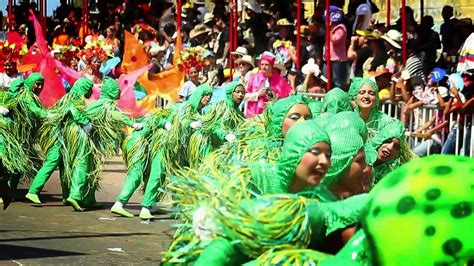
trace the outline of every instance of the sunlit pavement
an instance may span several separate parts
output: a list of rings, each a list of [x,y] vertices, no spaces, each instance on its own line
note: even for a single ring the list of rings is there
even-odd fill
[[[44,203],[41,207],[35,206],[25,201],[21,202],[13,202],[6,211],[0,211],[0,265],[43,264],[123,264],[129,263],[140,264],[158,264],[160,260],[160,254],[169,243],[174,231],[172,225],[178,223],[167,215],[158,215],[156,220],[149,222],[141,222],[138,216],[142,194],[138,190],[126,208],[137,216],[133,218],[123,218],[111,213],[110,209],[122,185],[125,175],[123,167],[118,164],[110,166],[104,174],[103,187],[97,194],[97,200],[106,204],[102,209],[82,213],[74,212],[72,207],[63,205],[61,199],[61,193],[57,171],[52,177],[43,190],[40,197]],[[28,185],[20,185],[24,195]]]

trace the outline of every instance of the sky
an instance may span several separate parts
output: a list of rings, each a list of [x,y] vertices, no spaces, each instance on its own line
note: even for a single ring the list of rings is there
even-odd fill
[[[60,0],[47,0],[47,15],[50,16],[53,14],[54,9],[56,9],[59,4]],[[0,0],[0,10],[3,11],[4,16],[8,15],[7,14],[6,5],[7,7],[8,1],[9,0]],[[39,0],[35,1],[39,4]],[[18,0],[17,0],[17,2],[21,2]]]

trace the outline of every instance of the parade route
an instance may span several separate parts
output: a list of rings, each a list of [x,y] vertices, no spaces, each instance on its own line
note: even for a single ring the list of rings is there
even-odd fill
[[[166,215],[158,215],[159,219],[148,223],[140,221],[139,217],[131,218],[123,218],[113,214],[109,210],[115,200],[126,174],[118,163],[114,165],[107,165],[108,169],[104,174],[103,188],[97,192],[97,200],[106,204],[102,209],[90,211],[83,213],[74,212],[71,207],[62,205],[58,175],[56,171],[41,193],[41,198],[44,203],[41,207],[25,202],[13,202],[6,211],[0,211],[0,265],[47,264],[120,264],[130,263],[139,264],[158,264],[160,260],[160,254],[169,243],[174,231],[172,224],[177,222]],[[140,210],[141,192],[137,192],[126,209],[137,215]],[[26,193],[26,185],[20,185],[22,193]]]

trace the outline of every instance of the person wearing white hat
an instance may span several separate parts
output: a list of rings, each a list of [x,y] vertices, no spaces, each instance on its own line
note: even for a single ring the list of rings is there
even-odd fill
[[[237,68],[240,75],[235,78],[235,80],[239,80],[245,85],[247,85],[247,83],[252,72],[251,71],[255,66],[253,58],[249,55],[243,55],[237,62]]]
[[[308,93],[325,93],[326,89],[326,85],[328,81],[326,77],[322,73],[319,66],[315,62],[314,58],[310,58],[307,63],[303,66],[301,70],[305,77],[303,84],[297,87],[297,92]]]
[[[238,46],[235,51],[231,52],[232,58],[234,62],[236,62],[241,59],[244,55],[248,55],[248,52],[246,48],[241,46]]]

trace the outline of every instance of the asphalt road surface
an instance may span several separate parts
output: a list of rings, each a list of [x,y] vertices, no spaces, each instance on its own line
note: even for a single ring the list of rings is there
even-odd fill
[[[125,176],[125,172],[122,165],[118,162],[108,166],[108,170],[104,174],[103,188],[96,195],[99,202],[105,203],[104,208],[97,210],[80,213],[73,211],[72,207],[63,205],[61,199],[61,193],[57,171],[51,178],[43,190],[40,197],[44,203],[41,207],[35,206],[25,201],[21,202],[13,202],[5,212],[0,209],[0,265],[47,264],[154,264],[159,264],[162,251],[169,245],[174,231],[174,227],[178,222],[167,215],[157,215],[159,219],[148,222],[142,222],[138,217],[142,193],[138,190],[126,208],[137,216],[133,218],[125,218],[112,214],[109,210],[119,192]],[[28,184],[19,185],[25,195]]]

